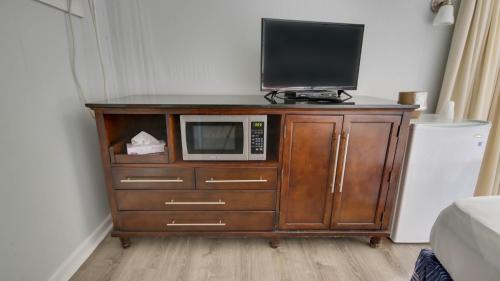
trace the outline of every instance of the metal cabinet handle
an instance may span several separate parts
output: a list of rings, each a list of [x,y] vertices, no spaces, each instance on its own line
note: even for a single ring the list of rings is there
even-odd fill
[[[338,160],[339,154],[339,150],[341,138],[341,134],[338,134],[337,139],[336,151],[335,156],[334,169],[332,179],[331,189],[331,193],[334,193],[335,187],[336,176],[337,170]]]
[[[342,193],[343,187],[344,178],[345,172],[345,168],[347,160],[347,153],[349,144],[349,140],[350,136],[349,131],[346,136],[346,140],[344,154],[342,169],[342,175],[340,181],[340,193]]]
[[[171,182],[178,183],[184,182],[184,180],[179,177],[175,179],[166,179],[156,178],[158,179],[152,178],[136,178],[128,177],[119,181],[122,183],[160,183],[162,182],[167,183]]]
[[[216,180],[213,178],[208,179],[210,180],[205,180],[205,183],[253,183],[268,182],[268,180],[261,177],[259,178],[261,179],[238,179],[220,180]]]
[[[218,223],[176,223],[173,219],[171,223],[167,223],[167,226],[226,226],[226,223],[225,223],[220,220],[219,221]]]
[[[183,202],[179,201],[175,202],[173,199],[170,201],[165,202],[165,205],[225,205],[226,203],[226,202],[219,199],[219,201],[205,202]]]

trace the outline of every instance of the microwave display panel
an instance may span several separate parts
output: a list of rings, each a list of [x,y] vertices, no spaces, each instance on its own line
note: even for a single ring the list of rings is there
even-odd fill
[[[186,141],[187,149],[190,154],[242,154],[244,149],[243,145],[244,133],[243,122],[186,122]]]

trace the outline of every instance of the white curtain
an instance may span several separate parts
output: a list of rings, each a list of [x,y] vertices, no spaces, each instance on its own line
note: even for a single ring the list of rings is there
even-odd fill
[[[439,113],[449,101],[455,101],[455,117],[472,119],[489,120],[492,126],[476,190],[476,195],[495,195],[500,193],[500,84],[499,80],[500,58],[500,0],[462,0],[456,23],[445,73],[437,109]]]

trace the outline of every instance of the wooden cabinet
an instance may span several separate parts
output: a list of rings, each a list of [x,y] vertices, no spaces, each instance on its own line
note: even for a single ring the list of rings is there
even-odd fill
[[[333,194],[334,167],[338,153],[340,137],[343,116],[325,116],[291,115],[286,118],[286,126],[283,159],[283,170],[279,224],[280,229],[329,229]]]
[[[291,115],[286,118],[286,127],[283,158],[283,178],[281,190],[281,204],[279,224],[280,229],[348,229],[352,230],[371,229],[380,229],[388,190],[390,174],[393,164],[399,128],[401,120],[401,116],[369,115],[320,116],[302,115]]]
[[[335,191],[331,227],[335,229],[380,229],[386,200],[390,173],[392,169],[397,141],[397,136],[401,118],[397,116],[371,115],[348,115],[344,117],[341,155],[337,168],[337,180]]]
[[[232,97],[231,104],[236,100],[246,103],[241,106],[219,105],[220,96],[204,96],[200,101],[212,100],[210,104],[153,104],[149,101],[129,105],[126,98],[121,105],[118,99],[110,103],[88,104],[95,111],[108,197],[113,220],[113,236],[120,237],[123,247],[129,247],[131,236],[169,236],[195,234],[215,236],[264,237],[271,238],[274,246],[280,237],[293,237],[362,235],[372,237],[371,242],[376,243],[380,237],[390,236],[389,227],[408,135],[409,117],[413,107],[394,104],[390,102],[371,99],[364,101],[357,100],[355,105],[314,105],[262,104],[262,97]],[[267,156],[265,161],[189,161],[182,159],[180,116],[185,114],[250,115],[267,115]],[[166,140],[166,152],[162,154],[141,156],[126,155],[125,144],[142,129],[159,139]],[[183,97],[167,100],[172,102]]]

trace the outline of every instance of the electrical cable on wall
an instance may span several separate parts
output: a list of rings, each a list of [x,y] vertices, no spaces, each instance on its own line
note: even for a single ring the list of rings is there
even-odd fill
[[[67,30],[68,34],[69,54],[69,58],[71,71],[76,88],[77,94],[80,102],[83,107],[87,101],[76,71],[76,52],[74,32],[72,18],[71,10],[72,4],[72,0],[67,0],[67,4],[68,10],[66,14]],[[89,110],[90,115],[95,118],[94,112],[91,110]]]
[[[69,54],[70,66],[74,82],[75,82],[78,98],[83,106],[87,101],[86,97],[77,74],[76,55],[75,36],[72,18],[71,10],[72,4],[72,0],[67,0],[67,4],[68,10],[66,14],[67,27],[69,48]],[[103,80],[103,90],[105,98],[109,99],[107,88],[105,67],[103,62],[100,42],[97,29],[95,2],[92,0],[88,0],[89,8],[96,41],[97,47],[98,58],[102,76]],[[94,112],[90,109],[89,111],[92,117],[95,118]]]
[[[92,20],[93,27],[96,41],[98,57],[102,75],[103,79],[103,88],[104,94],[106,99],[109,99],[109,96],[107,88],[107,80],[105,68],[103,61],[101,48],[101,44],[97,28],[96,12],[95,7],[95,0],[88,0],[89,7]]]

